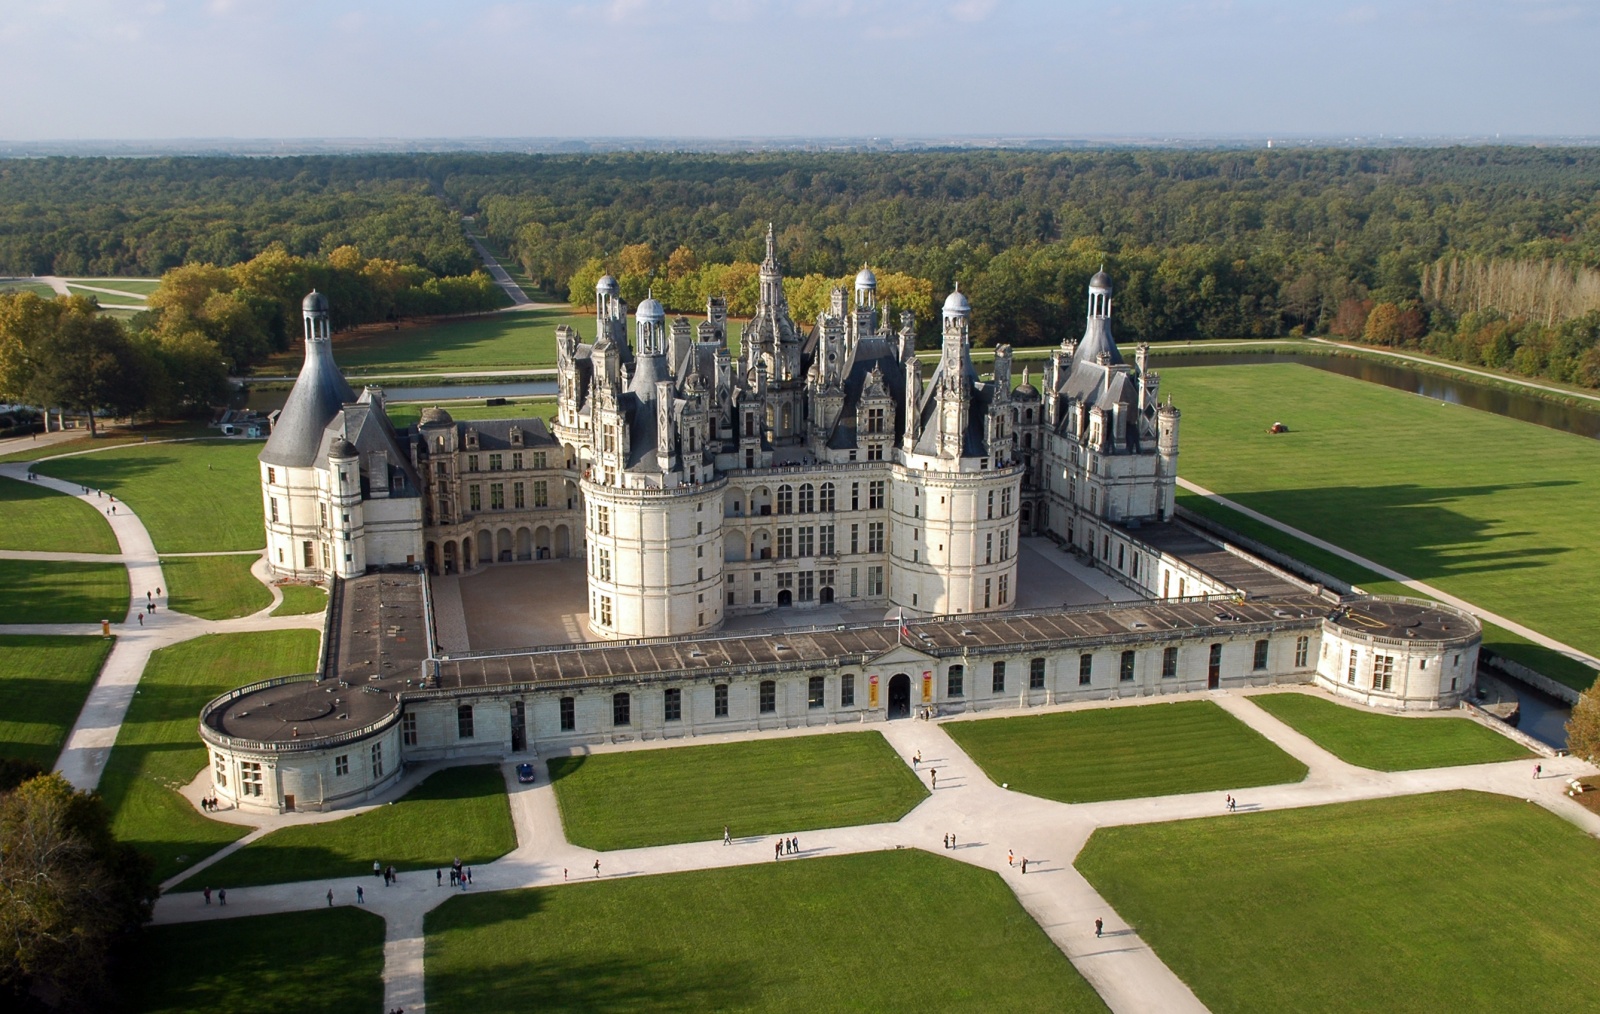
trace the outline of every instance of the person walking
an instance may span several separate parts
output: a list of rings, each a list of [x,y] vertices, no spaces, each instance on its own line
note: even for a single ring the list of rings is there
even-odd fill
[[[380,862],[374,859],[372,870],[374,876],[381,876],[382,866]]]
[[[333,908],[333,902],[334,894],[331,888],[327,892],[326,897],[328,906]]]
[[[1225,796],[1225,809],[1231,812],[1233,809],[1233,799],[1230,794]]]
[[[723,845],[726,846],[731,844],[731,834],[729,825],[724,826]]]
[[[780,861],[783,852],[784,842],[781,838],[775,845],[775,861]]]
[[[436,868],[436,886],[443,886],[443,876],[441,868]]]
[[[359,884],[356,889],[356,894],[358,905],[364,905],[364,890]]]
[[[1537,780],[1541,777],[1542,771],[1542,763],[1536,764],[1533,777]]]
[[[211,889],[207,885],[203,890],[204,903],[209,906],[211,903]]]
[[[920,749],[914,753],[913,762],[914,771],[920,763]]]
[[[226,903],[226,890],[219,888],[217,893],[219,905],[224,907]]]
[[[955,833],[950,833],[950,848],[953,850],[957,848],[957,841]]]
[[[950,845],[949,834],[947,833],[943,835],[943,849],[949,849]]]
[[[1103,920],[1097,917],[1094,921],[1095,931],[1095,935],[1098,939],[1103,936]]]
[[[937,786],[937,770],[930,768],[931,788],[936,790]]]
[[[466,871],[466,879],[469,886],[472,882],[472,872],[470,867],[467,867],[465,873]]]
[[[594,862],[593,867],[596,878],[600,877],[601,861],[597,858]]]
[[[1012,850],[1008,848],[1008,867],[1014,866],[1014,854]]]

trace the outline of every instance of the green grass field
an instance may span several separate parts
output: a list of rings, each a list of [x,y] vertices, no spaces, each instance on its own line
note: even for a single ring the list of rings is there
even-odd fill
[[[179,612],[214,620],[246,616],[272,605],[271,591],[249,571],[259,555],[238,555],[161,558],[162,569],[168,583],[169,607]]]
[[[517,846],[504,779],[497,765],[446,768],[433,774],[395,803],[334,821],[289,827],[267,834],[179,885],[179,890],[198,890],[207,883],[233,887],[328,878],[366,878],[367,889],[372,890],[371,864],[376,860],[402,871],[417,870],[431,871],[459,857],[466,865],[481,865],[500,857]]]
[[[1250,696],[1252,702],[1349,764],[1385,772],[1504,761],[1533,756],[1523,746],[1466,718],[1414,718],[1368,713],[1304,693],[1275,693]]]
[[[794,1014],[812,1011],[1105,1011],[1103,1003],[995,874],[914,849],[567,885],[553,888],[454,897],[426,916],[427,1005],[434,1014],[492,1014],[527,1011],[740,1010]]]
[[[158,550],[167,553],[257,549],[265,545],[259,467],[256,460],[263,444],[253,441],[211,440],[193,442],[119,447],[113,450],[41,462],[38,472],[112,493],[129,504],[145,524]]]
[[[77,287],[90,287],[116,290],[143,298],[147,297],[155,292],[160,283],[160,279],[128,278],[73,278],[65,280],[69,289]],[[104,297],[104,294],[90,293]]]
[[[286,584],[281,586],[283,598],[280,604],[271,615],[276,616],[300,615],[323,612],[327,608],[328,598],[327,593],[319,586]]]
[[[42,636],[0,636],[0,757],[29,760],[48,770],[54,766],[66,738],[113,644],[110,639],[93,637]]]
[[[552,397],[514,399],[502,406],[486,406],[482,400],[467,402],[440,402],[439,405],[458,421],[482,419],[493,419],[539,417],[549,421],[557,411],[557,400]],[[391,403],[388,408],[388,415],[394,426],[400,430],[417,423],[420,413],[432,403]]]
[[[273,676],[311,672],[315,666],[320,634],[309,629],[204,636],[155,651],[146,667],[102,777],[99,789],[113,815],[113,833],[156,859],[156,880],[165,880],[246,833],[248,828],[208,820],[174,791],[192,781],[207,764],[207,752],[196,732],[199,711],[207,701],[237,686]]]
[[[334,337],[334,356],[342,369],[351,373],[447,371],[490,369],[554,367],[556,359],[554,335],[556,327],[563,323],[574,325],[587,342],[595,339],[593,314],[574,314],[563,307],[557,308],[486,314],[391,330],[370,330]],[[304,353],[290,352],[274,357],[259,373],[296,372]]]
[[[0,280],[0,295],[24,292],[30,292],[44,299],[54,299],[58,293],[48,284],[29,280],[15,279]]]
[[[128,573],[124,565],[109,563],[79,563],[0,559],[0,616],[8,624],[45,623],[99,623],[102,619],[121,624],[130,606]]]
[[[1600,527],[1600,441],[1435,401],[1302,366],[1273,364],[1164,370],[1163,387],[1184,411],[1180,472],[1185,477],[1249,507],[1592,653],[1600,653],[1600,627],[1593,622],[1593,602],[1600,599],[1600,575],[1587,534]],[[1275,420],[1288,424],[1291,433],[1270,436],[1265,429]]]
[[[715,745],[689,746],[549,759],[567,840],[584,847],[605,850],[719,839],[726,824],[736,838],[898,820],[928,795],[926,789],[878,732],[832,734]]]
[[[1029,716],[946,723],[942,726],[995,784],[1009,783],[1010,789],[1061,802],[1076,803],[1218,790],[1300,781],[1308,768],[1210,701],[1185,701]]]
[[[1215,1011],[1486,1012],[1589,1009],[1600,986],[1589,927],[1600,898],[1600,845],[1559,817],[1521,800],[1468,792],[1452,792],[1274,812],[1096,830],[1075,865],[1169,966]]]
[[[118,990],[130,1014],[194,1014],[198,1012],[291,1011],[297,1014],[344,1014],[351,1011],[375,1011],[382,1000],[384,920],[356,907],[146,927],[132,946]]]
[[[104,516],[93,507],[73,497],[51,490],[40,484],[0,477],[0,549],[41,551],[113,554],[119,552],[118,543]]]
[[[215,436],[217,431],[198,421],[142,423],[132,428],[118,426],[106,429],[107,420],[102,420],[98,436],[91,438],[85,430],[78,431],[82,435],[59,443],[31,443],[22,450],[0,455],[0,462],[31,461],[45,457],[87,450],[143,443],[150,441]]]

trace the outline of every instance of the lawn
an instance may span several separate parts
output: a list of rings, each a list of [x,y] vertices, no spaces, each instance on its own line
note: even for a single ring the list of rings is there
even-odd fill
[[[96,637],[43,636],[0,636],[0,757],[33,761],[48,770],[52,768],[113,643],[111,639]]]
[[[272,601],[271,591],[251,573],[250,568],[259,558],[259,554],[246,555],[161,557],[161,566],[168,585],[169,607],[178,612],[213,620],[246,616],[270,606]]]
[[[1255,694],[1249,700],[1349,764],[1382,771],[1396,771],[1495,762],[1533,756],[1523,746],[1466,718],[1421,718],[1369,713],[1304,693]]]
[[[737,837],[896,821],[927,797],[926,788],[878,732],[862,732],[552,758],[549,763],[568,841],[584,847],[607,850],[717,839],[727,825]]]
[[[42,623],[99,623],[102,619],[121,624],[130,606],[128,573],[124,565],[109,563],[79,563],[0,559],[0,615],[7,624]]]
[[[42,298],[47,300],[56,298],[57,294],[52,286],[46,283],[24,280],[0,279],[0,296],[22,292],[30,292]]]
[[[327,608],[328,596],[321,586],[286,584],[279,587],[283,597],[282,601],[271,615],[276,616],[300,615],[323,612]]]
[[[113,554],[119,552],[119,545],[103,515],[93,507],[73,497],[52,490],[40,484],[0,477],[0,550],[22,550]]]
[[[1593,603],[1600,599],[1600,576],[1588,534],[1600,527],[1600,441],[1422,398],[1382,386],[1289,363],[1164,370],[1163,388],[1184,411],[1181,475],[1231,499],[1596,655],[1600,650],[1600,627],[1593,622]],[[1270,436],[1265,429],[1276,420],[1288,425],[1290,433]]]
[[[792,1014],[804,1011],[1105,1011],[1104,1004],[1022,907],[998,875],[916,849],[583,883],[561,887],[453,897],[426,916],[426,988],[430,1013],[491,1014],[526,1011],[737,1010]]]
[[[256,459],[263,446],[259,441],[207,440],[192,442],[132,446],[41,462],[37,471],[114,494],[139,514],[159,551],[169,553],[257,549],[265,545],[259,467]]]
[[[178,890],[199,890],[206,883],[230,887],[324,879],[369,877],[374,859],[399,870],[434,870],[459,857],[467,866],[488,863],[517,847],[504,779],[497,765],[445,768],[431,775],[395,803],[330,822],[298,825],[271,832],[225,858],[179,886]]]
[[[128,278],[73,278],[65,280],[69,288],[77,286],[91,286],[96,288],[116,290],[145,298],[154,293],[160,284],[160,279]]]
[[[131,1014],[191,1014],[198,1011],[292,1011],[296,1014],[343,1014],[350,1011],[375,1011],[383,999],[384,925],[382,918],[351,906],[329,909],[146,927],[132,946],[118,991]]]
[[[942,726],[995,784],[1009,783],[1010,789],[1057,801],[1074,803],[1220,790],[1300,781],[1309,769],[1212,702],[1200,700],[946,723]]]
[[[1236,1012],[1345,1011],[1349,1012],[1568,1010],[1592,1009],[1600,979],[1588,927],[1600,898],[1600,846],[1572,824],[1525,801],[1471,792],[1452,792],[1198,820],[1099,829],[1076,859],[1077,867],[1211,1010]]]
[[[58,443],[32,444],[23,450],[0,455],[0,462],[31,461],[42,458],[87,450],[142,443],[159,440],[215,436],[217,431],[200,422],[189,421],[177,422],[141,423],[131,429],[124,426],[108,428],[108,420],[101,420],[97,436],[91,438],[86,429],[79,431],[82,435]]]
[[[540,417],[547,421],[556,414],[557,402],[553,396],[510,400],[507,405],[487,406],[482,399],[466,402],[439,402],[440,407],[444,408],[457,421],[471,420]],[[434,403],[409,402],[388,404],[387,413],[395,429],[402,430],[417,422],[422,411]]]
[[[460,370],[554,367],[556,361],[555,328],[564,322],[577,328],[585,341],[594,341],[594,316],[589,313],[572,314],[566,307],[484,314],[391,330],[371,329],[334,337],[334,355],[341,368],[354,374],[391,371]],[[304,353],[297,351],[277,356],[259,372],[297,371]]]
[[[156,880],[165,880],[246,833],[248,828],[209,820],[174,791],[192,781],[207,764],[207,752],[196,733],[199,710],[207,701],[235,687],[272,676],[311,672],[315,667],[320,634],[310,629],[201,636],[157,651],[150,657],[98,787],[113,815],[113,831],[120,840],[133,844],[156,860]]]

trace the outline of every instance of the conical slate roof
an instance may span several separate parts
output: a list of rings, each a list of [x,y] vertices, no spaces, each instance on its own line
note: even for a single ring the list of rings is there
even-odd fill
[[[267,464],[289,467],[309,467],[316,461],[325,429],[345,404],[356,401],[356,395],[335,364],[329,342],[315,339],[306,341],[306,359],[258,459]]]

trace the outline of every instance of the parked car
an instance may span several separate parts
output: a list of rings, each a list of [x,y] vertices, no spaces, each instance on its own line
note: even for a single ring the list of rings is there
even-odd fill
[[[519,783],[528,784],[535,782],[535,773],[533,764],[525,762],[518,765],[516,769],[517,776]]]

